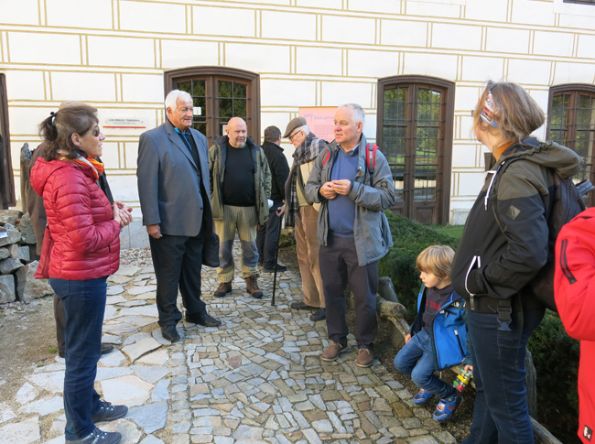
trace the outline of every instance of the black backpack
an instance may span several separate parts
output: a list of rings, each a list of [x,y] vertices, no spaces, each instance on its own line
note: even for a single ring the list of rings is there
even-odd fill
[[[548,258],[546,264],[527,286],[535,299],[551,310],[557,312],[554,297],[554,273],[555,263],[554,259],[556,238],[562,227],[585,208],[584,198],[594,187],[588,179],[576,184],[569,178],[563,179],[554,169],[550,169],[553,191],[549,196],[549,202],[546,202],[549,237],[548,242]],[[534,148],[542,143],[534,138],[526,138],[520,144]],[[497,173],[502,174],[507,167],[517,159],[512,159],[499,164]],[[496,213],[494,213],[498,224],[501,225]]]

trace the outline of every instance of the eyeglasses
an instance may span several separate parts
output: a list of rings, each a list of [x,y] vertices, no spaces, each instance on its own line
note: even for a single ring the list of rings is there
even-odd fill
[[[302,130],[298,130],[294,132],[295,133],[290,134],[289,138],[290,142],[293,142],[293,138],[299,133],[303,131]]]
[[[193,112],[193,107],[185,107],[181,108],[177,108],[177,111],[184,113]]]

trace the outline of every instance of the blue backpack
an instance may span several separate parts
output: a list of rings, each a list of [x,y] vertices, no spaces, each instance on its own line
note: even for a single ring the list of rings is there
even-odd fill
[[[465,322],[465,300],[453,290],[448,300],[444,303],[435,317],[430,330],[436,363],[436,369],[441,370],[457,365],[461,364],[468,355],[468,347],[467,330]],[[419,319],[425,309],[425,303],[426,287],[422,285],[419,293],[417,303],[418,317]],[[421,329],[421,322],[419,326]]]

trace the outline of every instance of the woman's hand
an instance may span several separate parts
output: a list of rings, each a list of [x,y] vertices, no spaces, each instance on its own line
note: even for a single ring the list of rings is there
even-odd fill
[[[112,205],[113,209],[113,218],[122,228],[123,224],[120,210],[118,207],[116,203],[115,203]]]
[[[127,225],[132,222],[132,208],[131,208],[124,203],[120,201],[115,201],[114,204],[117,208],[120,214],[121,224],[122,227]]]
[[[132,220],[132,209],[122,202],[116,200],[113,205],[114,218],[120,225],[121,228],[129,224]]]
[[[405,343],[408,343],[411,339],[411,334],[406,334],[404,339]]]

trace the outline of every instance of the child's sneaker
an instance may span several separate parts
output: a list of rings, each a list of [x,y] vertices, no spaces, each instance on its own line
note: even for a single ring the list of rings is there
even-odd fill
[[[424,405],[434,396],[431,392],[427,391],[422,388],[418,392],[413,398],[413,402],[414,404],[419,406]]]
[[[442,398],[437,404],[432,416],[433,419],[439,422],[445,422],[451,419],[463,398],[456,394],[454,394],[446,398]]]

